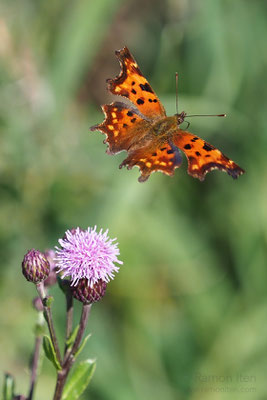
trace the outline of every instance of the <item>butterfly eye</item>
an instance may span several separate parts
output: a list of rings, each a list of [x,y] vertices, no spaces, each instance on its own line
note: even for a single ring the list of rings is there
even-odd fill
[[[183,112],[175,114],[177,119],[177,123],[178,127],[183,123],[185,118],[186,114],[185,112]]]

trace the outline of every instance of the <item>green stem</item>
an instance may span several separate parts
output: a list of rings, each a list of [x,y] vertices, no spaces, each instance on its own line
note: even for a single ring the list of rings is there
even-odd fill
[[[69,358],[74,357],[79,347],[82,340],[87,323],[91,308],[92,305],[90,304],[83,304],[82,312],[80,320],[80,324],[79,329],[76,336],[74,343],[71,350]],[[68,360],[65,361],[68,362]]]
[[[42,342],[42,335],[37,335],[35,339],[35,345],[32,363],[31,374],[30,389],[29,394],[27,399],[30,400],[32,400],[33,396],[33,394],[36,383],[38,368],[40,355],[40,351]]]
[[[65,359],[63,363],[62,368],[58,373],[57,378],[57,382],[54,395],[53,400],[60,400],[62,395],[63,389],[68,375],[73,364],[75,360],[75,355],[81,343],[84,334],[88,319],[91,308],[91,304],[87,305],[84,304],[83,307],[78,331],[73,345],[69,353]]]
[[[44,316],[48,325],[48,327],[52,343],[59,363],[62,365],[62,361],[59,349],[57,338],[55,332],[50,304],[50,299],[46,295],[43,283],[42,281],[41,283],[37,284],[36,287],[42,301],[44,309]]]
[[[66,323],[66,337],[64,354],[66,355],[67,349],[67,341],[69,338],[72,332],[73,322],[73,297],[70,291],[71,290],[67,290],[66,294],[66,308],[67,312]]]

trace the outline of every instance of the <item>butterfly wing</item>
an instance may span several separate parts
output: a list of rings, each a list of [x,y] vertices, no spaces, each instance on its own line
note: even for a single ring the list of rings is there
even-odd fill
[[[136,110],[129,108],[124,104],[120,102],[115,102],[111,104],[102,106],[105,115],[105,119],[103,123],[94,126],[90,128],[93,131],[98,130],[107,135],[104,143],[108,143],[108,148],[107,152],[110,154],[115,154],[123,150],[128,151],[129,148],[142,140],[147,134],[150,128],[150,124],[136,113]]]
[[[166,115],[165,111],[157,96],[140,70],[136,62],[127,47],[122,48],[124,49],[115,52],[115,53],[119,60],[121,68],[120,74],[114,79],[108,79],[108,88],[111,93],[128,98],[137,108],[143,115],[151,119],[159,119],[165,117]]]
[[[130,149],[128,153],[128,157],[121,163],[120,168],[127,165],[127,169],[131,169],[135,166],[138,166],[141,172],[141,176],[138,179],[139,182],[145,182],[153,172],[160,171],[167,175],[172,176],[174,175],[174,170],[180,166],[182,162],[182,157],[179,149],[170,143],[161,141],[163,140],[158,137],[157,139],[152,141],[148,142],[146,146]]]
[[[173,175],[175,169],[181,165],[182,159],[179,149],[167,141],[167,137],[163,138],[155,135],[150,123],[142,118],[131,108],[127,108],[126,105],[120,102],[115,102],[111,104],[102,106],[105,116],[104,122],[91,128],[91,130],[98,130],[104,133],[106,137],[105,141],[108,145],[107,153],[114,154],[124,150],[128,152],[127,158],[121,163],[120,168],[126,165],[129,170],[135,166],[140,167],[141,175],[138,181],[143,182],[148,179],[151,173],[156,171],[160,171],[168,175]]]
[[[189,132],[181,130],[178,130],[173,136],[173,143],[184,152],[188,160],[188,173],[192,176],[202,181],[204,180],[206,174],[213,169],[219,169],[226,172],[235,179],[240,175],[244,173],[245,171],[227,157],[219,150],[210,144],[200,138]]]

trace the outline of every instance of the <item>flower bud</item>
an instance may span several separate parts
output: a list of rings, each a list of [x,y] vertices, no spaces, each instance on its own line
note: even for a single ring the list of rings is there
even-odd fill
[[[90,287],[89,283],[87,278],[83,278],[78,281],[78,282],[76,286],[72,286],[72,293],[75,298],[84,304],[90,304],[98,301],[104,296],[106,289],[107,283],[101,279],[94,283],[92,287]]]
[[[49,274],[50,270],[50,265],[47,259],[44,254],[37,250],[33,249],[29,250],[24,257],[22,264],[22,272],[25,277],[27,280],[36,284],[39,283],[47,278]]]
[[[46,250],[45,250],[44,254],[48,261],[50,265],[50,271],[48,277],[45,279],[44,284],[45,287],[50,287],[56,284],[57,282],[57,277],[56,270],[57,270],[55,262],[55,251],[52,249],[48,249]]]
[[[41,298],[39,297],[35,297],[32,302],[33,307],[38,311],[40,311],[40,312],[44,310],[43,304]]]

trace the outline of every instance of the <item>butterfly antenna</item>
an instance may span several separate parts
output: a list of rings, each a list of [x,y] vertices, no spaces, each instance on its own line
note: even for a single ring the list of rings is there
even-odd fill
[[[178,114],[178,72],[175,73],[176,85],[176,114]]]
[[[204,117],[202,116],[207,117],[226,117],[226,114],[193,114],[191,115],[186,115],[186,119],[188,117]]]

